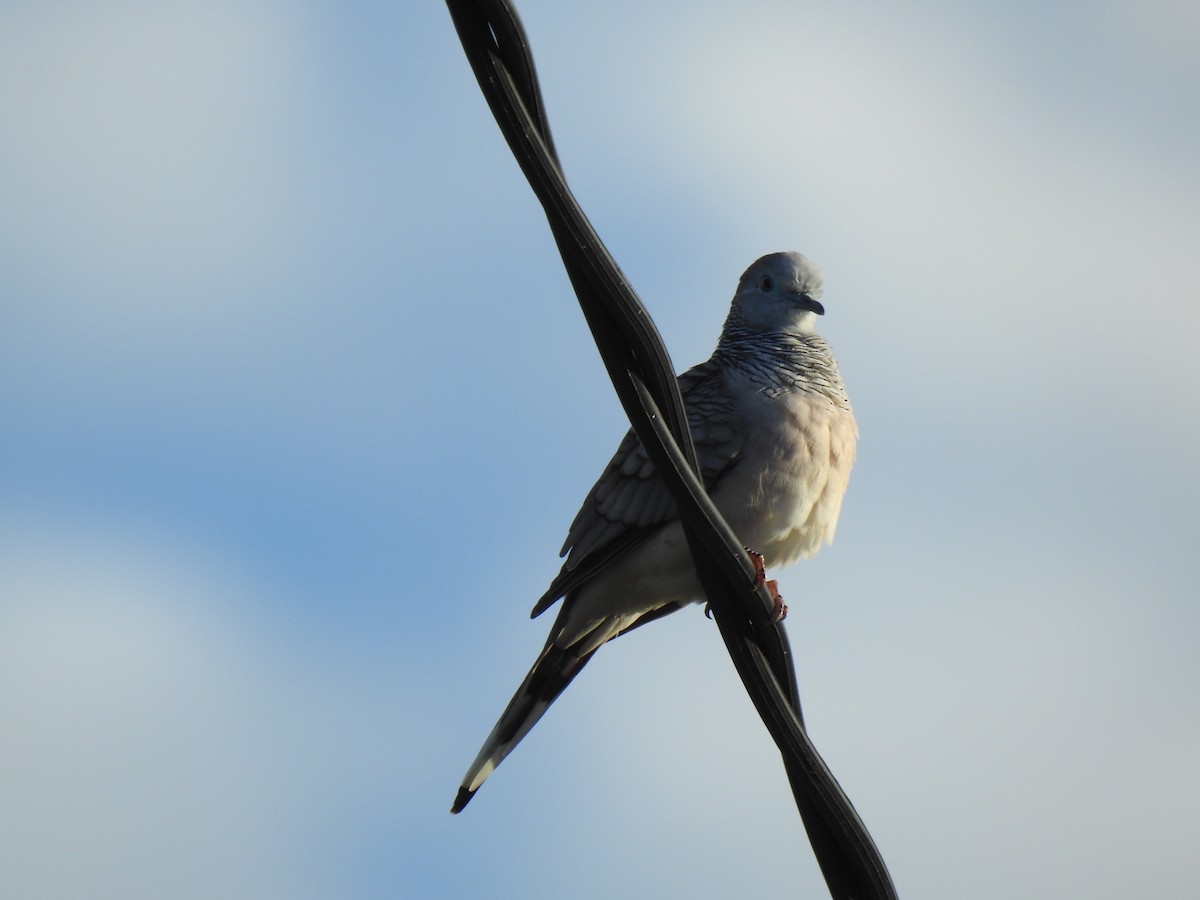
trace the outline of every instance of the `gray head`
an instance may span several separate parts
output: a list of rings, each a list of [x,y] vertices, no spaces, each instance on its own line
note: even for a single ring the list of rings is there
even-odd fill
[[[741,277],[731,306],[730,319],[736,320],[743,326],[758,330],[808,334],[813,333],[816,316],[824,314],[824,308],[819,301],[822,289],[822,276],[819,269],[807,258],[798,252],[779,252],[763,256],[751,265]]]

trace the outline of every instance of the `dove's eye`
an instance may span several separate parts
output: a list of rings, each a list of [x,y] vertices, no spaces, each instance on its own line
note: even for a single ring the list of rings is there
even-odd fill
[[[763,275],[760,281],[760,289],[764,291],[769,291],[773,289],[773,279],[768,275]]]

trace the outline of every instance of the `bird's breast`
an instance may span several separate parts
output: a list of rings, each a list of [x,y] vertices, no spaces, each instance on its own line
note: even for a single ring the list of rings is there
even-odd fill
[[[714,497],[722,513],[746,545],[764,554],[769,565],[780,566],[813,554],[833,537],[854,458],[857,432],[851,410],[822,395],[801,390],[774,397],[760,395],[746,406],[746,443],[741,460]]]

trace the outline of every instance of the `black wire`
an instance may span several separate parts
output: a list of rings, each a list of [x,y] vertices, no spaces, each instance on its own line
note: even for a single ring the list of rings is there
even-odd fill
[[[699,469],[673,367],[653,322],[579,207],[562,177],[526,36],[512,6],[505,0],[447,0],[447,5],[477,80],[517,161],[543,207],[567,271],[615,389],[639,439],[675,501],[700,578],[730,656],[768,730],[779,747],[797,806],[830,892],[836,900],[887,900],[897,897],[886,868],[868,832],[805,732],[786,632],[772,618],[774,603],[765,588],[754,589],[755,572],[747,554],[706,494],[696,474]]]

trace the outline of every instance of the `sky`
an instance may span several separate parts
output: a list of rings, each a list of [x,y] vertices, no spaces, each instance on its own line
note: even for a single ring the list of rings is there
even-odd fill
[[[458,817],[447,812],[463,773],[544,640],[548,620],[528,621],[573,514],[626,427],[536,204],[481,97],[441,4],[17,0],[0,6],[0,818],[0,895],[29,898],[770,897],[826,895],[774,749],[737,680],[714,627],[695,606],[609,645]],[[825,271],[823,331],[841,363],[863,436],[834,546],[779,572],[810,734],[873,834],[902,897],[947,898],[1182,896],[1200,885],[1200,655],[1200,362],[1196,248],[1200,243],[1200,12],[1188,2],[737,3],[520,1],[559,151],[575,194],[647,306],[681,370],[708,357],[741,270],[766,251],[801,250]]]

